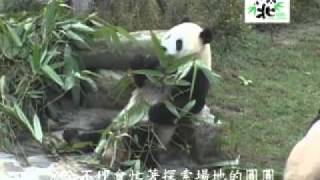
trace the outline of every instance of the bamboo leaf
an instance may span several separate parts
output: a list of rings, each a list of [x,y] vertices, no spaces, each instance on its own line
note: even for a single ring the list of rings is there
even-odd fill
[[[153,48],[157,57],[159,60],[160,64],[163,68],[167,69],[167,68],[169,65],[168,57],[165,55],[165,51],[164,50],[161,46],[161,42],[160,41],[155,34],[151,31],[151,41],[152,39]]]
[[[211,84],[213,84],[220,81],[218,80],[221,79],[221,76],[217,74],[213,71],[211,70],[202,63],[199,61],[197,61],[197,65],[204,73],[208,79]]]
[[[96,31],[92,28],[80,22],[76,22],[78,23],[72,24],[70,25],[70,29],[71,28],[78,31],[86,32],[89,33],[87,32],[92,33]]]
[[[193,66],[193,61],[189,61],[189,62],[179,67],[177,72],[176,75],[178,80],[180,80],[186,76]]]
[[[74,73],[79,72],[79,68],[78,65],[73,58],[72,55],[70,46],[68,44],[65,46],[64,53],[64,73],[66,76],[66,78],[64,84],[64,88],[65,90],[69,90],[75,87],[76,83],[79,83],[79,81],[75,79],[74,74]],[[80,86],[79,84],[76,86]]]
[[[19,36],[18,36],[16,31],[8,25],[7,24],[7,28],[9,32],[9,33],[16,44],[17,46],[21,47],[22,46],[22,42]]]
[[[94,154],[100,154],[98,155],[102,154],[103,150],[107,147],[108,141],[104,138],[100,140],[97,146],[98,147],[96,147],[94,152],[96,153]]]
[[[110,32],[111,38],[114,43],[119,44],[120,44],[120,39],[117,32],[115,31],[117,30],[112,29],[108,32]]]
[[[180,118],[180,116],[179,112],[178,112],[176,107],[169,101],[165,101],[164,103],[170,112],[174,114],[177,118]]]
[[[59,75],[49,66],[48,65],[44,65],[41,67],[43,72],[61,87],[64,87],[64,85],[63,81]]]
[[[193,100],[189,102],[183,107],[182,112],[183,112],[183,116],[190,112],[193,107],[195,106],[196,102],[197,101]]]
[[[32,63],[33,67],[36,72],[40,69],[40,64],[41,54],[41,50],[38,44],[34,44],[33,47],[33,54]]]
[[[192,98],[195,86],[197,73],[198,69],[198,65],[197,67],[194,60],[193,67],[193,71],[192,82],[189,96],[190,101]]]
[[[89,82],[89,84],[94,90],[98,90],[98,88],[94,80],[89,77],[84,76],[80,73],[75,73],[74,76],[79,79],[82,80],[86,81],[88,84]]]
[[[149,109],[149,106],[144,103],[139,103],[132,107],[127,113],[128,122],[127,125],[128,127],[132,127],[142,120],[143,118],[147,113]]]
[[[66,36],[70,39],[81,42],[82,43],[88,47],[89,47],[89,46],[81,36],[74,32],[70,30],[69,29],[66,33]]]
[[[42,129],[39,117],[35,114],[33,118],[33,130],[34,134],[33,134],[36,140],[37,140],[41,143],[42,143],[43,135]]]
[[[44,10],[43,21],[43,26],[42,37],[44,41],[48,41],[49,36],[51,36],[51,34],[54,29],[56,24],[56,20],[58,8],[58,1],[54,0],[52,1],[50,1],[47,6]]]
[[[56,49],[58,48],[54,48],[54,49],[49,51],[48,53],[46,49],[46,55],[43,60],[42,58],[41,60],[41,64],[49,64],[53,58],[60,54],[60,52]]]
[[[166,71],[169,73],[173,73],[173,72],[177,71],[178,68],[185,65],[186,64],[187,64],[193,60],[194,58],[194,54],[189,54],[191,55],[184,56],[180,58],[172,59],[173,60],[169,62],[172,62],[169,67],[168,67]]]
[[[66,35],[68,38],[73,40],[82,42],[83,44],[87,44],[86,43],[81,36],[74,32],[70,30],[69,29],[66,33]]]
[[[131,35],[130,34],[128,31],[123,28],[119,26],[117,26],[116,29],[118,33],[130,40],[134,42],[136,42],[136,39]]]
[[[0,94],[1,100],[4,100],[5,98],[5,94],[6,80],[4,75],[2,75],[0,79]]]
[[[14,110],[16,114],[15,118],[16,116],[18,119],[19,120],[25,125],[32,134],[34,134],[34,131],[28,119],[25,114],[24,114],[22,110],[18,104],[14,103]]]

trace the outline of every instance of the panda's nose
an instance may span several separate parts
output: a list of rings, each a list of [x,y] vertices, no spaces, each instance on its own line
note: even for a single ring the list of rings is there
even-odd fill
[[[165,53],[167,50],[167,48],[163,46],[160,46],[160,47]]]

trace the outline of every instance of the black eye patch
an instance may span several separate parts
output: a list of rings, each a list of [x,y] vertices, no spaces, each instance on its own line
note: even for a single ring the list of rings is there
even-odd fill
[[[176,51],[181,51],[183,46],[183,43],[181,39],[178,39],[176,42]]]

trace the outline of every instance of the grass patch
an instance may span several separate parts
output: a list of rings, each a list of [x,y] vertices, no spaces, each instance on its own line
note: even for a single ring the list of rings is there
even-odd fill
[[[225,50],[220,47],[216,44],[212,45],[215,54],[214,61],[214,66],[217,72],[222,75],[222,83],[213,88],[211,106],[216,114],[223,120],[226,125],[225,139],[227,144],[225,146],[226,151],[234,155],[240,154],[243,167],[256,168],[272,168],[278,172],[282,172],[289,152],[294,145],[304,134],[309,124],[315,116],[320,106],[320,102],[318,98],[320,94],[319,88],[320,84],[318,77],[320,77],[320,38],[319,23],[311,23],[313,24],[291,25],[278,32],[273,42],[268,34],[253,32],[249,33],[244,42],[233,41],[229,49]],[[254,82],[250,86],[244,86],[238,76],[242,76]]]

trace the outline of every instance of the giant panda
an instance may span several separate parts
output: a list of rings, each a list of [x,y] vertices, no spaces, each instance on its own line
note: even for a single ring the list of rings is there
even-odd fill
[[[320,180],[320,142],[319,144],[320,138],[320,111],[317,116],[312,123],[306,134],[294,147],[290,153],[286,164],[284,176],[284,180]]]
[[[136,88],[133,92],[128,104],[126,106],[123,111],[127,110],[139,101],[144,101],[151,105],[146,117],[144,119],[153,124],[155,134],[158,136],[159,143],[164,149],[170,141],[176,129],[179,120],[167,107],[164,102],[169,99],[172,104],[179,108],[184,107],[190,100],[190,93],[191,87],[189,86],[159,87],[150,82],[146,76],[139,74],[135,74],[133,77]],[[196,24],[191,22],[183,22],[173,27],[164,34],[160,40],[161,46],[167,55],[173,56],[178,58],[193,54],[192,55],[196,58],[202,60],[206,67],[211,70],[211,54],[210,43],[212,40],[212,32],[207,28],[203,28]],[[191,108],[190,113],[196,115],[201,113],[204,109],[209,89],[209,81],[202,70],[198,69],[195,80],[194,87],[191,99],[195,101],[195,105]],[[158,59],[146,56],[138,56],[135,60],[130,63],[131,70],[154,69],[161,68]],[[183,79],[191,83],[193,80],[193,69],[190,70]]]

